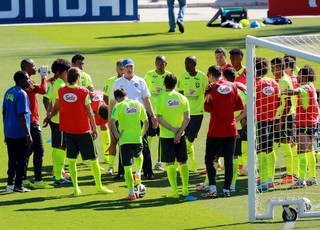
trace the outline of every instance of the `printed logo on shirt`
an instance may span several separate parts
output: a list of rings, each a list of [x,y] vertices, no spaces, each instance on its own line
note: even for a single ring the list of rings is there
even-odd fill
[[[63,99],[67,102],[71,103],[76,102],[78,98],[77,97],[75,94],[71,93],[68,93],[63,95]]]
[[[227,94],[231,93],[232,89],[230,86],[226,85],[222,85],[218,87],[217,91],[221,94]]]
[[[162,92],[162,88],[156,88],[155,91],[157,93],[161,93]]]
[[[137,87],[138,87],[138,83],[134,83],[134,86]]]
[[[195,90],[189,90],[188,93],[190,95],[195,95],[196,94]]]
[[[170,107],[176,107],[180,105],[180,101],[177,99],[171,99],[167,101],[167,105]]]
[[[126,108],[125,109],[125,113],[128,114],[132,115],[137,113],[138,111],[137,107],[133,106],[131,106]]]
[[[198,83],[195,83],[195,87],[198,88],[200,87],[200,83],[196,82]]]
[[[270,96],[274,94],[275,89],[271,86],[268,86],[264,87],[262,91],[265,95]]]
[[[103,95],[95,95],[92,99],[92,101],[97,102],[99,101],[103,101]]]

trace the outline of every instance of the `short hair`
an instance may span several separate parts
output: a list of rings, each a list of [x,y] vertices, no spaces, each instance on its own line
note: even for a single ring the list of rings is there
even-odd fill
[[[21,80],[28,77],[29,76],[27,72],[22,70],[20,70],[15,73],[13,78],[16,84]]]
[[[226,50],[222,47],[220,47],[215,50],[215,54],[220,53],[222,53],[226,58]]]
[[[234,68],[230,67],[229,67],[227,68],[223,71],[224,78],[225,77],[228,81],[233,82],[234,82],[236,77],[236,70]]]
[[[176,79],[175,75],[170,73],[171,74],[167,74],[164,79],[164,84],[167,90],[168,89],[174,89],[177,83],[177,77]]]
[[[67,77],[69,85],[70,84],[72,84],[76,82],[79,77],[80,79],[81,73],[82,71],[77,67],[71,67],[68,71]]]
[[[115,99],[118,98],[122,98],[127,96],[127,93],[125,89],[121,88],[120,89],[116,89],[114,92],[114,95]]]
[[[303,66],[299,71],[298,74],[304,76],[308,77],[307,78],[307,81],[310,82],[314,82],[316,80],[316,76],[314,68],[307,64],[308,65]]]
[[[229,51],[230,56],[231,55],[241,55],[239,56],[243,57],[243,51],[242,53],[241,49],[237,48],[235,48]]]
[[[289,57],[293,59],[295,62],[296,60],[296,56],[291,55],[287,54],[286,55],[285,53],[284,58]]]
[[[56,72],[60,72],[60,73],[64,71],[66,71],[72,67],[71,63],[67,60],[62,58],[60,58],[55,61],[57,61],[56,64]]]
[[[28,66],[32,65],[32,61],[33,63],[32,59],[23,59],[20,64],[21,70],[25,70]]]
[[[72,59],[72,63],[76,63],[79,59],[80,60],[82,61],[86,58],[80,54],[77,54],[73,56]]]
[[[296,63],[294,59],[292,57],[286,56],[284,59],[285,68],[289,68],[288,67],[294,70],[296,69]]]
[[[163,55],[158,55],[155,60],[155,61],[159,60],[165,62],[166,62],[166,57]]]
[[[108,106],[103,104],[103,105],[100,106],[98,110],[98,113],[101,118],[105,120],[108,120]]]
[[[116,63],[116,67],[118,67],[120,64],[121,68],[122,66],[123,59],[119,59]]]
[[[221,70],[220,66],[214,65],[215,66],[210,66],[208,69],[208,74],[211,74],[215,79],[219,79],[221,76]]]
[[[255,71],[256,77],[260,77],[266,75],[268,72],[268,60],[266,58],[262,57],[257,57],[255,61]]]
[[[271,61],[271,65],[280,66],[282,71],[283,69],[284,71],[284,61],[282,57],[276,57],[275,59],[274,57]]]

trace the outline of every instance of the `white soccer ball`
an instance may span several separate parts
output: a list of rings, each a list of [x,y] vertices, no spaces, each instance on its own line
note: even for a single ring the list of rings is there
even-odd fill
[[[145,195],[147,190],[145,186],[143,184],[139,184],[134,186],[134,191],[136,195],[137,198],[143,198]]]

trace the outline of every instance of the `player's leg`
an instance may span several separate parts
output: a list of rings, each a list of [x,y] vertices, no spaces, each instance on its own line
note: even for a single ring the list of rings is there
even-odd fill
[[[308,127],[307,136],[307,144],[306,149],[307,147],[307,152],[306,152],[308,164],[307,169],[308,167],[308,172],[309,176],[307,181],[306,182],[308,186],[318,186],[318,183],[316,179],[316,157],[314,149],[314,137],[316,129],[316,127]]]
[[[117,141],[114,136],[112,132],[111,132],[109,128],[110,145],[109,148],[109,166],[108,170],[106,174],[108,175],[112,175],[114,170],[113,171],[114,167],[114,163],[117,149]]]
[[[12,139],[14,140],[14,144],[15,164],[15,176],[14,187],[13,191],[20,192],[26,192],[30,191],[22,186],[22,178],[25,173],[27,166],[26,162],[29,152],[29,148],[26,144],[26,138],[20,138],[16,139]]]
[[[104,155],[104,159],[106,164],[109,164],[109,155],[110,139],[109,132],[106,124],[102,125],[100,125],[101,135],[101,139],[103,147]]]
[[[169,24],[169,28],[170,26],[169,32],[174,32],[175,30],[176,25],[174,11],[174,4],[175,0],[167,0],[168,12]]]
[[[134,153],[135,161],[134,159],[136,171],[135,174],[135,184],[141,184],[141,173],[143,162],[143,157],[142,150],[143,146],[144,145],[140,144],[134,147],[136,148],[136,149]]]
[[[248,150],[247,133],[247,126],[245,126],[242,128],[241,135],[242,142],[241,145],[241,153],[242,151],[241,160],[242,161],[241,163],[242,167],[239,173],[239,176],[248,176]],[[239,159],[239,163],[240,165],[240,161]]]
[[[154,178],[154,174],[152,170],[152,163],[150,150],[148,144],[147,138],[147,134],[145,134],[142,138],[143,148],[142,152],[143,152],[144,161],[143,162],[143,166],[144,176],[149,180],[153,180]]]
[[[233,158],[235,150],[236,144],[236,138],[235,136],[233,137],[224,138],[223,143],[224,162],[225,168],[225,178],[223,190],[223,196],[226,197],[230,197],[230,188],[232,180],[233,174]]]
[[[187,151],[186,146],[186,139],[184,135],[180,140],[180,143],[176,144],[177,146],[175,156],[176,154],[176,158],[179,163],[179,169],[180,175],[182,182],[182,195],[184,196],[188,196],[189,194],[188,188],[189,186],[189,169],[187,161],[188,159]]]
[[[239,158],[242,154],[241,150],[242,144],[241,137],[237,138],[236,137],[235,152],[234,150],[233,165],[233,174],[230,189],[231,192],[235,192],[236,190],[236,183],[239,171]],[[239,135],[241,136],[241,130],[238,130]]]
[[[269,136],[268,127],[269,126],[268,122],[258,122],[258,149],[257,153],[258,163],[258,169],[260,177],[260,184],[258,185],[258,189],[264,191],[268,190],[269,189],[268,180],[268,160],[267,156],[268,146],[268,139],[269,141],[268,134]]]

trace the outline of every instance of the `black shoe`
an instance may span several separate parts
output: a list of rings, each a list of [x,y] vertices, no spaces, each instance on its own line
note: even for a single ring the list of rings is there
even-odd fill
[[[169,29],[168,33],[169,31],[169,33],[174,32],[176,31],[173,29]]]
[[[151,174],[147,174],[146,176],[147,180],[154,180],[155,178],[153,173]]]
[[[22,187],[24,186],[15,186],[13,190],[15,192],[26,193],[24,192],[29,192],[32,190]]]
[[[184,33],[184,28],[183,21],[179,19],[177,21],[178,28],[179,26],[179,31],[182,33]]]
[[[112,178],[114,179],[112,180],[118,180],[123,179],[124,176],[122,174],[118,174]]]

